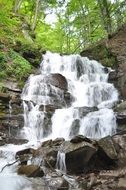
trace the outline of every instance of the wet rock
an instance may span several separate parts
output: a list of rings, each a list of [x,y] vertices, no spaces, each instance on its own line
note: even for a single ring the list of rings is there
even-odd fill
[[[61,189],[68,190],[69,189],[69,185],[67,181],[62,177],[55,175],[52,176],[47,178],[46,181],[47,186],[51,188],[49,189],[63,190]]]
[[[34,153],[33,160],[39,159],[39,161],[40,163],[48,168],[55,168],[56,163],[57,159],[58,149],[57,147],[45,146],[46,147],[41,147],[37,149]]]
[[[67,106],[70,106],[73,101],[75,101],[75,98],[68,92],[64,92],[64,99],[66,103]]]
[[[35,190],[48,190],[48,186],[46,185],[45,180],[40,177],[36,177],[38,178],[30,178],[30,180],[32,184],[32,189]]]
[[[79,113],[80,118],[82,118],[87,115],[87,114],[91,112],[98,111],[98,108],[96,107],[85,107],[87,106],[83,107],[75,108],[76,109],[80,112]]]
[[[62,75],[58,73],[53,73],[55,74],[51,74],[45,77],[47,78],[44,79],[46,83],[48,83],[54,86],[64,90],[65,91],[67,91],[68,87],[68,84],[66,78]]]
[[[41,147],[45,147],[53,145],[52,144],[52,140],[48,140],[43,142],[42,143]]]
[[[80,120],[79,119],[75,119],[72,123],[69,136],[72,137],[78,134],[80,127]]]
[[[65,159],[67,172],[74,173],[79,173],[84,171],[84,169],[86,169],[92,156],[97,152],[97,148],[96,148],[89,143],[87,142],[74,143],[68,142],[70,141],[66,141],[61,145],[60,152],[66,153],[65,154]]]
[[[0,146],[2,146],[8,144],[12,144],[19,145],[24,144],[28,142],[28,140],[24,139],[20,139],[12,137],[6,137],[6,140],[4,137],[0,137]]]
[[[126,178],[120,178],[118,183],[117,190],[125,190],[126,188]]]
[[[43,127],[42,125],[43,129],[43,136],[46,137],[50,134],[51,134],[52,130],[52,126],[51,128],[52,124],[52,119],[51,121],[52,114],[51,114],[47,112],[44,113],[43,124],[42,123]]]
[[[112,137],[114,142],[116,143],[116,147],[118,154],[118,166],[120,167],[124,167],[126,164],[126,145],[125,147],[126,143],[126,134],[121,134],[123,135],[115,135]],[[117,146],[118,144],[118,148]]]
[[[6,80],[4,81],[3,82],[3,88],[7,90],[5,91],[11,92],[8,94],[12,94],[10,93],[12,92],[20,94],[21,93],[21,89],[18,87],[18,83],[16,81],[10,80]]]
[[[126,101],[124,101],[122,102],[116,106],[114,110],[116,113],[116,118],[119,129],[123,129],[122,130],[126,129]]]
[[[118,71],[112,70],[109,74],[108,78],[108,82],[114,83],[113,82],[118,79],[117,72]]]
[[[120,126],[121,125],[125,125],[126,127],[126,111],[125,111],[121,113],[119,113],[117,114],[116,119],[118,120],[116,120],[118,125]]]
[[[8,103],[10,99],[10,95],[9,94],[0,92],[0,100],[3,101],[7,102]]]
[[[82,61],[78,55],[78,57],[76,61],[76,65],[74,66],[76,66],[77,74],[77,78],[81,78],[80,77],[84,72],[83,62]]]
[[[24,118],[22,114],[16,115],[7,114],[6,116],[6,114],[1,116],[0,117],[0,130],[10,136],[10,135],[13,136],[18,136],[20,130],[24,125]]]
[[[120,64],[119,65],[118,72],[119,76],[118,81],[118,85],[121,96],[121,99],[122,97],[125,101],[126,99],[126,64],[125,60]]]
[[[43,171],[39,166],[33,165],[23,165],[19,167],[17,172],[18,172],[19,175],[26,175],[28,177],[43,177],[44,176],[44,172]]]
[[[66,140],[63,138],[56,138],[56,139],[52,141],[52,145],[55,146],[59,146]]]
[[[40,105],[39,110],[42,111],[48,112],[48,114],[52,115],[55,111],[55,110],[60,108],[60,106],[58,105],[53,105],[49,104],[47,105]]]
[[[31,148],[29,148],[21,150],[16,153],[15,158],[20,160],[21,164],[24,164],[22,165],[27,164],[27,162],[30,158],[31,160],[32,155],[34,154],[35,150]]]
[[[85,142],[92,143],[92,141],[88,138],[82,135],[78,135],[74,137],[73,137],[70,142],[73,143],[79,143],[84,141]]]
[[[113,160],[117,160],[118,158],[118,157],[115,147],[114,143],[112,139],[112,137],[108,136],[104,138],[103,138],[98,141],[98,144],[100,148],[101,153],[100,153],[101,155],[103,150],[103,156],[102,154],[103,158],[105,156],[107,160],[107,158],[108,156],[108,159]]]
[[[126,110],[126,101],[122,101],[119,105],[118,103],[117,105],[114,110],[114,111],[118,113],[119,111],[119,113],[125,110]]]

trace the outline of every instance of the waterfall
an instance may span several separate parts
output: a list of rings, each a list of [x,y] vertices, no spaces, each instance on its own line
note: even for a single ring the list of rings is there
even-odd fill
[[[43,60],[40,66],[40,75],[31,75],[25,85],[22,93],[22,97],[24,108],[24,114],[25,122],[24,133],[27,139],[32,140],[42,140],[45,138],[44,131],[47,126],[45,128],[44,120],[44,116],[46,109],[46,105],[50,105],[57,104],[58,109],[55,110],[51,117],[51,128],[49,133],[46,133],[46,139],[52,138],[53,139],[57,137],[63,137],[68,140],[73,135],[81,134],[91,138],[99,139],[108,135],[113,135],[116,131],[116,121],[115,116],[112,110],[113,105],[118,99],[118,95],[117,91],[112,84],[107,82],[108,76],[110,69],[106,68],[96,61],[83,57],[79,55],[68,55],[62,56],[56,53],[47,52],[47,53],[43,55]],[[57,73],[65,77],[67,81],[68,85],[67,92],[73,96],[73,101],[70,106],[66,106],[66,105],[63,99],[64,93],[63,89],[58,88],[56,85],[49,84],[49,80],[45,80],[49,75]],[[80,114],[80,108],[97,108],[97,110],[92,111],[84,115]],[[43,110],[40,109],[42,105],[45,107]]]
[[[65,157],[65,153],[58,151],[57,159],[56,168],[63,172],[64,173],[66,173],[66,168]]]
[[[54,139],[60,137],[67,139],[70,139],[74,136],[80,134],[93,139],[99,139],[108,135],[112,135],[116,133],[116,119],[112,108],[114,104],[118,99],[118,94],[113,85],[107,82],[108,76],[110,69],[106,68],[96,61],[90,60],[87,58],[76,55],[62,56],[56,53],[47,52],[43,57],[43,61],[40,65],[40,74],[30,75],[23,89],[21,97],[23,101],[24,113],[24,126],[21,135],[30,141],[26,144],[22,145],[6,145],[0,147],[0,151],[1,155],[0,160],[0,190],[32,190],[32,183],[25,177],[17,175],[17,171],[18,164],[15,160],[15,155],[17,151],[27,148],[40,146],[41,142],[47,139]],[[59,151],[57,157],[57,168],[66,174],[65,153]],[[9,117],[12,111],[11,102],[9,102]],[[72,179],[65,179],[70,181]],[[11,165],[14,161],[15,164]]]

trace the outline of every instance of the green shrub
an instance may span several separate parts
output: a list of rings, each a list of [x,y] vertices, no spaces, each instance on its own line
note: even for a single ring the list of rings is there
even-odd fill
[[[8,49],[10,50],[3,52],[5,51],[1,52],[0,53],[0,79],[5,79],[7,77],[11,77],[15,78],[20,81],[21,80],[25,80],[26,77],[28,77],[32,70],[32,67],[28,61],[26,60],[20,55],[16,52],[11,49]]]

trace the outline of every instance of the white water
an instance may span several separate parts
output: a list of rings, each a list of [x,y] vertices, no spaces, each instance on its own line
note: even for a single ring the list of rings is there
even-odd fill
[[[24,149],[31,146],[30,144],[25,144],[27,145],[6,145],[2,147],[0,147],[0,190],[32,190],[31,183],[25,176],[19,176],[17,173],[18,163],[17,161],[14,165],[13,163],[15,162],[15,155],[17,151]],[[12,164],[12,165],[8,166],[6,165],[8,164]]]
[[[65,175],[66,173],[66,168],[65,157],[66,157],[65,153],[58,151],[57,159],[56,168],[63,172]]]
[[[24,133],[27,139],[31,140],[41,140],[44,138],[43,131],[43,112],[39,111],[39,107],[42,103],[42,105],[52,104],[52,100],[49,96],[50,89],[48,88],[48,84],[43,83],[43,79],[45,75],[49,75],[51,73],[59,73],[66,77],[68,84],[68,91],[74,96],[75,100],[69,108],[64,107],[61,109],[56,109],[56,110],[52,118],[52,133],[46,138],[51,138],[53,139],[57,137],[63,137],[66,139],[70,139],[70,133],[72,125],[75,119],[78,119],[80,122],[79,132],[78,133],[86,136],[92,138],[101,138],[105,136],[114,134],[116,131],[116,121],[115,116],[111,108],[118,98],[118,94],[116,90],[113,85],[107,82],[108,75],[105,71],[104,67],[99,63],[95,61],[92,61],[87,58],[82,57],[78,55],[62,56],[56,53],[53,54],[48,52],[43,56],[43,60],[40,66],[41,75],[31,75],[29,79],[24,88],[22,95],[22,100],[30,102],[28,103],[24,103],[24,108],[25,124]],[[78,109],[74,109],[80,107],[85,107],[83,106],[92,107],[97,107],[100,109],[98,111],[92,112],[83,117],[80,118]],[[53,93],[55,94],[57,100],[62,101],[63,94],[59,94],[58,88],[52,86]],[[29,104],[31,105],[29,109]]]

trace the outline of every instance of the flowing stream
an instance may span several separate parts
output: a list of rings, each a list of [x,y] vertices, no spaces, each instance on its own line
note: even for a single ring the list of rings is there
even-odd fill
[[[43,141],[46,139],[61,137],[68,139],[75,135],[80,134],[90,138],[97,139],[110,135],[114,134],[116,131],[116,119],[112,107],[118,99],[118,95],[117,91],[112,84],[107,82],[109,70],[111,69],[103,67],[100,63],[78,55],[61,56],[56,53],[47,52],[43,57],[43,60],[40,66],[40,74],[32,75],[29,78],[24,87],[21,97],[23,101],[24,111],[24,120],[25,122],[23,130],[21,132],[21,136],[29,140],[28,144],[18,146],[14,145],[9,145],[0,147],[1,156],[0,161],[0,169],[8,163],[15,161],[15,153],[19,150],[29,147],[34,144],[36,146],[39,141]],[[18,176],[16,173],[16,164],[10,167],[6,167],[0,174],[0,190],[31,190],[30,182],[24,177]],[[45,82],[45,77],[55,73],[60,74],[66,78],[68,85],[67,92],[73,96],[72,103],[68,106],[63,99],[64,95],[64,90],[56,87]],[[46,108],[47,105],[54,105],[54,101],[56,104],[58,109],[55,109],[54,113],[50,117],[50,122],[47,122],[47,116],[48,116]],[[62,155],[59,154],[58,161],[61,166],[61,170],[65,170],[64,161],[65,156],[61,153]],[[93,111],[86,113],[88,114],[83,114],[83,109],[90,109]],[[61,156],[63,159],[63,163],[60,159]],[[52,95],[50,98],[50,92]],[[43,109],[40,108],[43,106]]]

